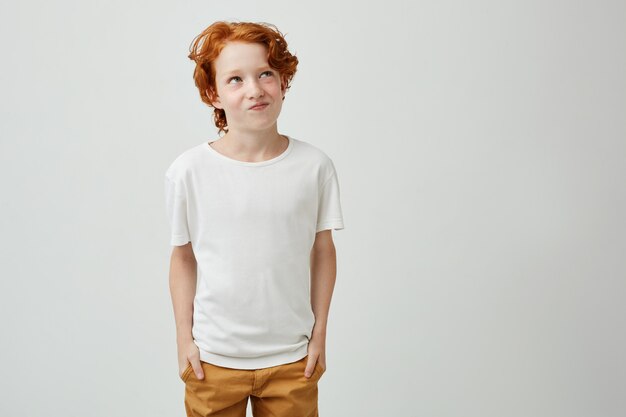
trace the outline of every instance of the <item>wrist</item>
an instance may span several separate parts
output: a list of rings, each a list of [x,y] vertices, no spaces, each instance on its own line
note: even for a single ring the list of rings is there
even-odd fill
[[[320,337],[325,338],[326,336],[326,326],[316,325],[313,327],[312,333],[312,337]]]
[[[192,342],[194,341],[193,337],[191,333],[186,333],[184,334],[177,334],[176,340],[178,345],[191,343]]]

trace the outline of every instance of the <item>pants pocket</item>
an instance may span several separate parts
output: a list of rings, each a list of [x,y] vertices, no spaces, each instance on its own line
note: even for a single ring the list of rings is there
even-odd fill
[[[190,363],[189,362],[187,366],[180,377],[180,379],[185,383],[189,374],[193,369]]]
[[[325,371],[325,368],[323,368],[318,360],[316,363],[315,367],[314,369],[318,376],[319,377],[321,377]]]

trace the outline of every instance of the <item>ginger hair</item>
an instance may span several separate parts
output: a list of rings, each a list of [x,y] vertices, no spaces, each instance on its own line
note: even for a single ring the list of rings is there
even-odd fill
[[[200,94],[201,100],[210,107],[214,108],[213,119],[219,133],[229,131],[225,112],[221,109],[216,108],[211,104],[217,97],[217,92],[214,63],[227,42],[236,41],[264,44],[268,52],[268,63],[271,68],[279,72],[281,81],[281,89],[287,91],[296,72],[298,61],[297,57],[289,52],[284,36],[274,25],[263,22],[259,23],[247,22],[231,22],[219,21],[212,24],[194,38],[190,46],[190,53],[187,57],[196,63],[193,77]]]

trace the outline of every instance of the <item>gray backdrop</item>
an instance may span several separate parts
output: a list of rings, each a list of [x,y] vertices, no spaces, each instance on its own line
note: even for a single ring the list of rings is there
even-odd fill
[[[78,1],[3,1],[0,19],[2,56],[1,209],[2,244],[0,416],[22,417],[183,416],[183,384],[178,377],[174,323],[168,285],[169,239],[163,192],[163,171],[180,152],[216,136],[210,109],[200,102],[187,55],[192,38],[216,19],[268,21],[280,27],[301,63],[279,119],[279,131],[320,147],[334,160],[340,182],[345,229],[334,233],[338,256],[338,277],[331,305],[327,341],[327,371],[320,382],[320,416],[537,417],[621,417],[625,408],[626,187],[626,5],[620,1],[512,1],[364,2]]]

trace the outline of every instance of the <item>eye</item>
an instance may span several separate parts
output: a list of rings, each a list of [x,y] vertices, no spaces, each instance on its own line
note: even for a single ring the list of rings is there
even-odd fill
[[[265,72],[261,73],[261,75],[266,74],[270,76],[273,76],[274,75],[272,71],[268,70],[269,71],[263,71]]]
[[[241,78],[239,76],[235,76],[233,77],[232,77],[228,79],[228,83],[232,83],[233,80],[241,81]]]

